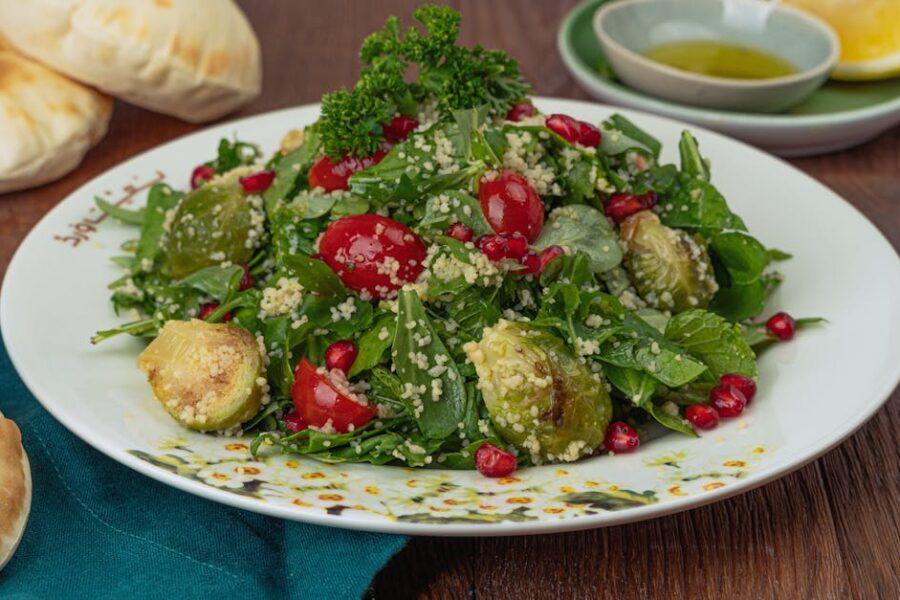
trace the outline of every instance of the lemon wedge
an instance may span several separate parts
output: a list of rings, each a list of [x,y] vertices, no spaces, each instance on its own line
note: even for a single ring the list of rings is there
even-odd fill
[[[900,0],[785,0],[785,2],[819,17],[833,27],[839,37],[842,49],[840,61],[832,75],[834,79],[851,81],[883,79],[900,75]]]

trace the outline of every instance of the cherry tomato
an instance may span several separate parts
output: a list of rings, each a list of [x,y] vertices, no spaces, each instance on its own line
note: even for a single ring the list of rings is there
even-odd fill
[[[291,391],[292,399],[297,413],[306,424],[320,428],[325,426],[330,421],[336,432],[347,433],[351,426],[358,428],[370,421],[376,414],[375,409],[361,404],[340,390],[325,369],[319,370],[304,357],[297,367],[294,374],[295,380]]]
[[[523,120],[525,118],[533,116],[536,112],[534,105],[527,101],[523,101],[512,106],[506,116],[506,120],[516,122]]]
[[[328,156],[323,156],[311,167],[308,177],[310,189],[321,188],[327,192],[350,189],[348,181],[351,175],[376,164],[382,160],[387,153],[385,149],[380,149],[370,156],[366,157],[345,157],[335,164]]]
[[[373,214],[362,214],[344,217],[330,224],[319,241],[319,252],[322,258],[337,274],[347,287],[358,292],[367,292],[376,297],[385,298],[408,282],[413,282],[423,270],[423,262],[426,256],[426,246],[418,235],[405,226],[388,218]]]
[[[480,183],[478,192],[480,202],[484,216],[495,232],[511,234],[517,232],[525,236],[529,243],[533,243],[540,234],[544,220],[544,207],[540,198],[528,181],[522,176],[512,171],[504,170],[494,179],[490,180],[483,178]]]
[[[390,143],[397,143],[403,141],[419,126],[419,122],[415,117],[403,115],[399,115],[394,117],[391,121],[383,125],[383,133],[386,140]]]

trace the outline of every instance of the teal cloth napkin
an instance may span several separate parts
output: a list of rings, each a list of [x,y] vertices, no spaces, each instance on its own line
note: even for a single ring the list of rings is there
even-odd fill
[[[20,548],[0,574],[0,597],[5,600],[44,599],[205,599],[210,597],[356,599],[365,593],[373,577],[406,542],[407,537],[325,528],[267,517],[204,500],[159,483],[118,464],[76,438],[52,418],[28,392],[11,365],[4,345],[0,342],[0,411],[18,423],[31,464],[34,492],[30,518]]]

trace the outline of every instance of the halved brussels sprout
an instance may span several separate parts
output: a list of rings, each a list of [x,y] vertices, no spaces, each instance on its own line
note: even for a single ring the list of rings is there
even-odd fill
[[[252,257],[263,230],[264,216],[261,197],[245,194],[238,180],[241,174],[247,174],[248,169],[240,169],[216,178],[189,193],[179,204],[169,229],[167,253],[167,270],[173,278],[180,279],[200,269],[229,261],[235,264],[245,264]]]
[[[664,226],[652,211],[642,211],[626,219],[620,227],[620,238],[625,248],[624,265],[631,275],[638,293],[652,307],[677,313],[692,308],[706,308],[718,288],[704,242],[682,231]]]
[[[529,455],[535,463],[571,461],[594,452],[603,441],[612,410],[610,398],[606,388],[568,348],[561,339],[523,324],[500,320],[494,327],[485,328],[481,341],[468,343],[464,348],[479,377],[479,385],[492,422],[503,439]]]
[[[263,375],[263,364],[257,342],[247,330],[233,325],[208,323],[197,319],[189,321],[168,321],[160,331],[159,336],[139,355],[138,366],[147,376],[155,395],[172,417],[187,428],[203,431],[228,429],[252,418],[260,409],[263,390],[259,380]]]

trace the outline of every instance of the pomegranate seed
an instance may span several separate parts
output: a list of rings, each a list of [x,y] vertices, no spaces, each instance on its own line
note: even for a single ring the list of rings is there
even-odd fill
[[[623,193],[618,193],[612,194],[605,207],[605,214],[618,224],[638,212],[652,208],[656,203],[657,198],[655,192],[649,192],[644,194],[638,195]]]
[[[394,117],[391,121],[383,125],[383,133],[386,140],[390,143],[397,143],[404,140],[419,126],[419,122],[415,117],[404,115],[399,115]]]
[[[579,121],[567,115],[559,114],[553,114],[548,117],[545,124],[547,128],[556,133],[572,144],[579,142],[581,133],[581,129]]]
[[[637,449],[640,444],[640,438],[636,431],[626,423],[620,421],[609,424],[604,441],[604,445],[609,452],[614,453],[628,453]]]
[[[597,147],[601,143],[602,137],[601,131],[593,125],[584,121],[579,121],[579,143],[584,146],[589,147]]]
[[[264,170],[251,175],[239,178],[239,182],[244,190],[249,193],[259,193],[263,192],[271,186],[276,176],[275,171],[271,170]]]
[[[210,179],[215,175],[215,171],[211,166],[205,165],[199,165],[193,170],[190,181],[192,189],[196,189],[206,181]]]
[[[254,281],[249,269],[246,265],[241,265],[242,271],[243,269],[243,274],[239,284],[239,291],[244,291],[253,287]]]
[[[540,257],[534,250],[530,250],[518,261],[527,268],[519,272],[523,274],[536,274],[541,272],[542,268],[542,262]]]
[[[720,384],[724,386],[733,386],[740,390],[745,398],[747,405],[751,402],[757,390],[756,384],[751,378],[738,374],[730,373],[723,375],[720,379]]]
[[[495,262],[505,259],[507,252],[507,247],[506,240],[500,236],[495,234],[486,234],[477,239],[476,245],[491,261]]]
[[[778,312],[765,322],[768,330],[782,341],[789,341],[795,336],[796,326],[794,319],[788,313],[782,312]]]
[[[219,304],[214,302],[212,303],[207,303],[202,305],[199,312],[198,317],[201,320],[205,320],[218,308]],[[229,322],[232,318],[232,314],[228,311],[222,318],[222,322]]]
[[[500,237],[503,238],[506,244],[506,258],[518,260],[525,256],[528,251],[528,241],[522,233],[514,232],[507,234],[500,234]]]
[[[307,429],[308,425],[299,413],[295,411],[288,414],[283,417],[283,422],[285,426],[292,434]]]
[[[338,340],[327,347],[325,354],[325,365],[328,370],[338,369],[346,375],[350,370],[358,354],[358,347],[352,340]]]
[[[561,247],[557,245],[551,245],[540,253],[540,269],[541,271],[554,259],[565,254],[565,250]]]
[[[477,470],[484,476],[494,478],[507,476],[511,474],[516,470],[517,462],[516,457],[512,454],[502,450],[488,443],[480,445],[475,454],[475,462]]]
[[[457,222],[450,225],[445,234],[462,242],[468,242],[472,240],[474,234],[473,229],[461,223]]]
[[[731,418],[739,416],[743,411],[746,405],[747,401],[742,392],[736,387],[729,385],[721,385],[712,389],[709,395],[710,399],[710,403],[722,418]]]
[[[715,408],[707,404],[695,404],[687,407],[685,411],[685,417],[695,428],[707,430],[715,428],[718,424],[719,416]]]
[[[536,111],[534,106],[529,102],[521,102],[512,106],[506,116],[506,120],[517,122],[525,118],[533,116]]]

